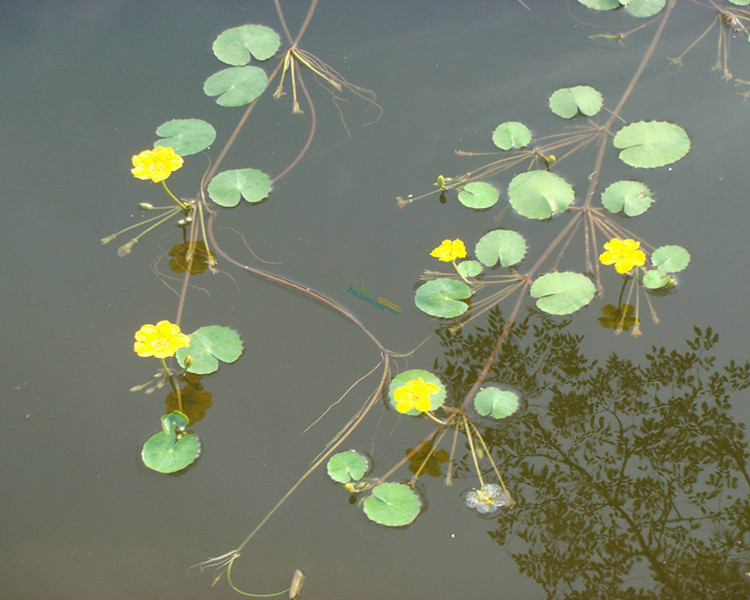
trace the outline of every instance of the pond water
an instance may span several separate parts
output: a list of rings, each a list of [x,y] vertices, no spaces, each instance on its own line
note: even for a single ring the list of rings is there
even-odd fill
[[[159,363],[132,353],[133,333],[143,324],[175,318],[181,277],[169,271],[167,250],[180,241],[180,231],[167,225],[145,237],[125,259],[98,240],[143,218],[138,202],[162,203],[160,187],[131,177],[130,157],[154,143],[154,130],[168,119],[194,117],[214,123],[219,137],[208,153],[215,159],[243,110],[219,107],[202,93],[203,80],[222,67],[210,52],[213,39],[226,28],[255,22],[281,31],[272,1],[37,1],[0,3],[0,74],[4,83],[0,174],[4,183],[2,287],[3,323],[2,374],[0,592],[4,598],[239,598],[215,573],[187,567],[236,548],[365,401],[378,381],[372,375],[307,432],[309,425],[379,361],[377,349],[351,321],[313,299],[220,262],[218,274],[194,277],[181,323],[185,332],[214,322],[238,330],[246,346],[242,358],[203,381],[214,403],[194,429],[204,444],[200,462],[179,476],[159,475],[141,464],[140,444],[159,428],[166,391],[146,395],[127,391],[152,377]],[[711,6],[679,0],[658,46],[621,113],[624,121],[654,120],[678,123],[691,136],[691,153],[667,168],[636,170],[620,162],[609,145],[601,181],[636,178],[648,183],[657,200],[647,213],[623,224],[654,245],[680,244],[693,256],[674,293],[652,299],[661,323],[655,325],[642,298],[640,338],[599,326],[602,305],[616,302],[620,282],[612,272],[604,274],[605,296],[568,318],[540,316],[529,298],[520,315],[529,326],[497,360],[490,377],[524,393],[523,412],[496,428],[479,423],[517,506],[483,518],[463,505],[461,493],[478,485],[465,436],[458,438],[452,487],[436,476],[419,478],[424,512],[408,527],[392,529],[373,524],[322,468],[312,474],[243,551],[232,571],[237,586],[261,594],[284,589],[296,567],[306,572],[304,598],[746,598],[750,596],[745,425],[748,420],[747,353],[747,126],[750,107],[739,94],[749,78],[747,32],[721,29],[730,47],[730,82],[712,69],[721,43],[718,24],[675,68],[670,63],[717,18]],[[351,94],[340,106],[350,137],[327,89],[305,76],[316,106],[317,128],[312,147],[300,164],[276,184],[268,201],[221,211],[216,223],[217,241],[234,257],[317,290],[356,315],[389,350],[408,352],[441,327],[414,306],[414,288],[423,270],[439,268],[429,252],[447,237],[473,242],[498,225],[497,214],[507,202],[508,172],[489,179],[501,189],[501,203],[487,211],[469,211],[450,192],[398,209],[395,198],[430,191],[437,174],[458,175],[482,165],[482,157],[458,157],[453,150],[491,152],[491,133],[501,121],[522,121],[540,138],[588,121],[565,121],[550,112],[547,98],[559,87],[591,84],[603,93],[606,108],[613,109],[645,54],[658,21],[619,42],[590,36],[628,31],[645,22],[620,11],[601,14],[563,0],[480,2],[357,2],[321,0],[301,44],[352,82],[375,91],[383,116]],[[310,113],[291,115],[290,89],[280,101],[262,100],[223,168],[253,167],[276,175],[294,158],[308,136]],[[435,335],[394,369],[423,368],[439,374],[453,395],[465,394],[499,333],[483,316],[452,337]],[[383,474],[434,429],[430,421],[400,416],[381,401],[344,445],[374,456],[374,473]],[[539,257],[567,217],[533,222],[508,211],[499,223],[526,236],[530,256]],[[590,147],[554,168],[578,190],[585,190],[596,157]],[[196,155],[168,182],[178,197],[195,197],[206,162]],[[398,313],[375,309],[347,291],[362,287],[403,307]],[[584,270],[581,231],[559,269]],[[306,2],[283,6],[293,33],[304,18]],[[516,296],[499,305],[507,318]],[[390,481],[409,480],[405,466]],[[698,327],[704,342],[690,348]]]

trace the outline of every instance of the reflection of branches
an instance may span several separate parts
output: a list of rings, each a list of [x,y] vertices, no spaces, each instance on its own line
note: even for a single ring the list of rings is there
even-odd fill
[[[601,363],[580,355],[580,338],[565,331],[566,322],[555,322],[536,311],[513,328],[487,379],[516,386],[526,393],[530,409],[501,429],[490,429],[483,433],[517,500],[518,508],[502,515],[490,535],[502,545],[513,536],[527,545],[512,554],[522,571],[544,586],[548,598],[700,598],[745,599],[750,591],[750,584],[744,574],[750,556],[745,549],[750,541],[748,450],[743,427],[729,416],[731,395],[750,386],[750,364],[716,367],[711,352],[719,337],[709,329],[698,330],[685,351],[652,348],[640,365],[613,355]],[[439,333],[447,352],[442,375],[454,381],[455,393],[465,395],[474,374],[485,364],[488,349],[506,325],[495,309],[486,328],[462,334]]]

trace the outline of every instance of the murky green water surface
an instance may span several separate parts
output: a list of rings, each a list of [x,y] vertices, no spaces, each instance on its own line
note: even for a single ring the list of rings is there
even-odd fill
[[[158,187],[132,178],[129,157],[152,143],[154,129],[169,118],[203,117],[218,128],[214,157],[242,112],[219,107],[201,93],[202,81],[220,67],[209,50],[215,36],[228,27],[257,22],[280,30],[272,2],[198,1],[148,3],[106,0],[98,2],[0,2],[0,57],[4,259],[0,262],[3,327],[2,369],[0,590],[6,598],[232,598],[235,593],[188,566],[236,547],[365,400],[375,380],[362,384],[306,434],[305,428],[378,361],[378,353],[361,332],[334,312],[305,297],[220,263],[221,273],[196,277],[187,297],[183,330],[215,322],[239,330],[247,348],[240,361],[206,380],[214,404],[196,428],[204,444],[201,462],[180,477],[160,476],[140,464],[140,444],[158,428],[164,397],[127,392],[153,375],[158,363],[132,354],[132,335],[141,324],[175,316],[179,281],[169,269],[165,253],[180,237],[168,227],[148,236],[124,260],[98,239],[139,219],[138,202],[161,202]],[[243,552],[233,571],[238,586],[262,593],[284,588],[296,567],[307,572],[304,598],[747,598],[749,591],[746,421],[747,299],[747,126],[750,107],[736,94],[748,89],[713,72],[718,27],[675,68],[665,58],[679,55],[710,23],[716,12],[679,0],[654,56],[621,114],[625,120],[667,120],[683,126],[693,142],[690,154],[670,168],[634,171],[608,152],[603,179],[642,178],[657,199],[648,214],[625,224],[654,245],[681,244],[693,255],[675,293],[653,300],[661,322],[655,326],[643,304],[641,338],[600,328],[601,305],[615,301],[620,284],[610,274],[605,297],[566,320],[530,314],[491,376],[524,392],[524,414],[485,433],[519,506],[485,520],[462,505],[460,493],[477,484],[467,447],[459,437],[453,487],[429,476],[419,481],[426,509],[412,526],[394,531],[373,524],[321,470],[310,478]],[[376,90],[384,116],[371,126],[372,111],[354,97],[341,106],[352,136],[348,138],[329,94],[306,77],[317,108],[317,135],[304,161],[276,185],[269,201],[221,213],[216,236],[231,255],[317,289],[354,313],[388,348],[407,352],[436,328],[414,305],[412,288],[424,269],[437,267],[428,252],[447,236],[473,242],[495,226],[496,208],[480,214],[433,197],[398,210],[394,198],[428,191],[437,174],[459,174],[483,164],[454,154],[455,149],[490,152],[490,133],[501,121],[522,120],[540,137],[570,126],[548,111],[547,98],[558,87],[589,83],[603,92],[607,108],[616,105],[653,35],[655,24],[626,38],[623,44],[587,39],[591,34],[626,31],[641,23],[623,13],[596,15],[571,2],[528,1],[530,12],[517,2],[321,2],[302,44],[354,83]],[[224,167],[250,166],[278,174],[307,139],[310,113],[293,117],[288,96],[261,103]],[[435,336],[398,368],[431,368],[448,382],[452,394],[465,393],[490,352],[497,330],[483,318],[449,339]],[[379,405],[345,445],[374,455],[376,472],[383,473],[432,430],[428,422],[399,416]],[[559,229],[558,223],[535,223],[507,213],[501,225],[521,231],[537,257]],[[193,197],[202,175],[203,159],[195,159],[169,182],[178,196]],[[595,158],[588,150],[556,171],[582,190]],[[749,79],[747,34],[735,33],[730,64],[736,78]],[[398,314],[377,310],[346,291],[361,286],[404,307]],[[584,246],[575,242],[560,268],[581,269]],[[295,32],[307,6],[288,2],[288,25]],[[691,349],[695,326],[704,340]],[[719,339],[706,344],[708,326]],[[494,181],[504,192],[509,176]]]

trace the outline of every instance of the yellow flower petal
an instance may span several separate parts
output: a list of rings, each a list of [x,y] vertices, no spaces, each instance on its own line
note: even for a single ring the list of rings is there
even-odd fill
[[[156,183],[167,179],[171,174],[182,166],[184,162],[183,158],[176,153],[173,148],[164,146],[158,146],[151,150],[145,150],[131,158],[133,166],[131,172],[136,178],[144,180],[149,179]]]
[[[444,262],[451,262],[458,258],[462,258],[466,257],[466,249],[462,240],[458,239],[452,240],[446,239],[436,248],[429,254],[434,257],[435,257]]]
[[[157,358],[164,358],[173,356],[179,348],[190,346],[190,337],[180,332],[180,327],[168,321],[164,320],[159,322],[155,325],[151,324],[144,324],[135,334],[134,350],[139,356],[146,357],[153,356]]]
[[[604,251],[599,258],[600,262],[605,265],[614,265],[617,272],[623,274],[630,272],[635,266],[644,266],[646,258],[645,253],[639,249],[640,242],[630,239],[622,240],[618,238],[612,238],[609,242],[604,244]]]
[[[413,409],[422,412],[429,411],[431,407],[430,395],[439,391],[440,387],[434,384],[424,381],[422,377],[417,379],[409,381],[395,390],[394,395],[394,399],[396,403],[396,410],[401,413],[405,413]]]

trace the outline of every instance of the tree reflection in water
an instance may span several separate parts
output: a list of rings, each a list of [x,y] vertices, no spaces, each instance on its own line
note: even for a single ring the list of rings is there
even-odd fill
[[[490,535],[511,554],[522,572],[544,587],[549,599],[696,599],[747,600],[750,596],[750,519],[748,453],[744,426],[729,415],[731,399],[750,384],[749,363],[717,367],[711,352],[719,337],[710,330],[697,329],[683,351],[652,348],[641,365],[614,355],[602,362],[585,358],[579,349],[582,338],[566,331],[568,322],[533,312],[515,326],[487,380],[515,386],[526,394],[527,411],[482,431],[519,505],[500,514]],[[505,324],[498,310],[493,310],[487,326],[458,333],[440,332],[445,351],[441,379],[449,384],[453,398],[466,394]]]

